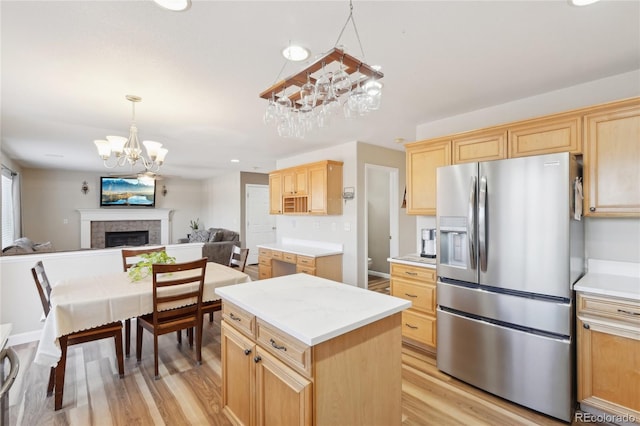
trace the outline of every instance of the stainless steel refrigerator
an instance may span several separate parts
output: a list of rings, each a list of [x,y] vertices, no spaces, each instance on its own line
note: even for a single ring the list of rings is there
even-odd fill
[[[440,167],[437,172],[437,232],[438,238],[437,281],[437,365],[440,370],[488,392],[562,420],[570,421],[575,403],[575,374],[574,293],[571,286],[584,274],[584,234],[582,222],[574,218],[574,184],[580,170],[575,158],[567,153],[546,155]]]

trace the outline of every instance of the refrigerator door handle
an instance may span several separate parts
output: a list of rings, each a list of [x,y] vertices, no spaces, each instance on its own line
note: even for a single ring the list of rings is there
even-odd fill
[[[476,176],[472,176],[469,197],[467,222],[469,236],[468,241],[469,251],[470,269],[476,269],[476,261],[477,257],[476,246],[476,237],[475,233],[476,227],[476,215],[475,211],[476,207],[476,196],[477,180]]]
[[[482,176],[480,180],[479,198],[478,207],[478,239],[480,263],[480,267],[481,271],[486,272],[487,268],[487,257],[486,224],[486,208],[487,186],[487,181],[486,176]]]

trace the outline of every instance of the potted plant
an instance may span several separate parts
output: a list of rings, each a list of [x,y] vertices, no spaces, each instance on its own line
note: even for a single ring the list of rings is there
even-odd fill
[[[199,218],[194,219],[196,220],[190,220],[189,227],[191,228],[192,232],[198,230],[199,228]],[[187,238],[189,238],[191,234],[187,234]]]
[[[140,254],[139,257],[143,260],[141,260],[130,268],[128,273],[133,282],[141,280],[150,274],[151,274],[153,264],[174,264],[176,261],[175,257],[168,256],[165,250],[164,251],[156,252]]]

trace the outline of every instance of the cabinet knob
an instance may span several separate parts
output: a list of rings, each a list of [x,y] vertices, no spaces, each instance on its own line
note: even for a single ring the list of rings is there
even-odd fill
[[[588,209],[592,212],[595,212],[596,210],[596,208],[594,207],[590,207],[590,209]]]
[[[590,328],[589,324],[585,323],[583,323],[583,328],[587,329],[591,329]]]
[[[261,361],[261,357],[260,356],[256,356],[255,358],[254,356],[254,362],[257,363]]]
[[[250,349],[245,349],[244,352],[245,355],[247,355],[251,354],[252,350]]]

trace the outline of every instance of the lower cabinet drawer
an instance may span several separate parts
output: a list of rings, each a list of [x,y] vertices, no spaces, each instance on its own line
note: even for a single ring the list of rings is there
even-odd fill
[[[296,263],[296,255],[291,253],[286,253],[286,251],[283,255],[282,260],[289,263]]]
[[[271,257],[269,257],[259,256],[258,261],[259,265],[270,266],[272,261]]]
[[[315,265],[315,258],[313,257],[304,256],[298,255],[297,260],[298,265],[314,267]]]
[[[224,321],[239,331],[251,337],[255,337],[256,319],[254,315],[238,307],[231,303],[224,301],[222,308],[222,316]]]
[[[601,297],[589,294],[578,294],[578,304],[577,308],[579,314],[591,314],[629,322],[630,325],[634,323],[640,324],[640,303],[635,303],[631,301],[614,299],[607,297]]]
[[[269,249],[263,248],[259,248],[258,251],[258,255],[260,256],[271,257],[272,251]]]
[[[265,266],[261,264],[260,263],[258,270],[258,279],[267,279],[272,277],[272,267],[270,266]]]
[[[297,265],[296,266],[296,273],[305,273],[311,275],[315,275],[316,273],[316,267],[302,266],[299,264]]]
[[[287,364],[308,377],[311,377],[311,348],[298,340],[280,331],[266,323],[258,319],[257,322],[257,342],[268,351],[273,354]]]
[[[418,310],[419,310],[431,315],[435,315],[435,311],[436,305],[435,301],[436,295],[436,287],[433,285],[420,283],[394,278],[392,276],[391,283],[391,295],[397,297],[407,300],[412,302],[412,308]]]
[[[274,250],[273,249],[271,255],[273,259],[282,260],[283,260],[283,252]]]
[[[410,309],[402,312],[402,336],[433,347],[436,347],[436,322],[435,318],[416,312]]]

